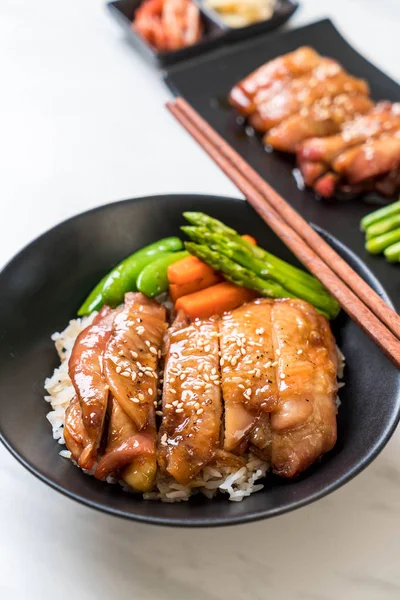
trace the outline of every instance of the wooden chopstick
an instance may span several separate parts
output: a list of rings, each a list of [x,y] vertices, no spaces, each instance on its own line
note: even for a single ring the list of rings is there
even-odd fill
[[[248,201],[263,219],[291,250],[304,265],[317,277],[337,300],[349,315],[374,341],[396,366],[400,368],[400,341],[378,317],[374,302],[370,300],[367,307],[351,287],[356,278],[360,279],[369,291],[369,295],[374,295],[392,315],[385,314],[392,324],[399,318],[381,299],[351,268],[294,210],[289,207],[281,196],[260,178],[246,162],[181,98],[174,102],[170,102],[166,105],[170,111],[183,126],[245,195]],[[292,221],[288,222],[282,218],[281,206],[287,207],[295,216],[299,218],[303,228],[309,228],[319,242],[312,249],[306,240],[293,227]],[[332,262],[341,261],[345,264],[348,279],[344,281],[334,272]],[[321,245],[327,245],[331,253],[327,265],[319,252]],[[258,185],[254,185],[254,173],[266,187]]]

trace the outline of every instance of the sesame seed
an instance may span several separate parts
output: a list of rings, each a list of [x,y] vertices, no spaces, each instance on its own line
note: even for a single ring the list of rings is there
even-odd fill
[[[165,408],[169,409],[172,408],[172,404],[168,403],[166,403]]]
[[[206,373],[204,373],[204,380],[208,382],[210,379],[209,375]]]
[[[205,386],[206,391],[207,390],[212,388],[212,384],[211,383],[207,383]]]
[[[271,367],[272,364],[271,361],[268,361],[264,366],[264,368],[269,369],[267,368]]]
[[[151,345],[149,349],[151,353],[157,355],[157,349],[152,346]]]
[[[212,367],[211,374],[214,375],[217,373],[217,369],[214,367],[213,369]]]
[[[276,367],[278,365],[278,361],[274,361],[271,365],[272,367]]]
[[[145,400],[143,399],[145,398],[143,393],[139,393],[138,396],[139,400],[141,401]]]
[[[255,372],[256,377],[259,378],[261,377],[261,371],[260,369],[256,369]]]
[[[199,385],[197,384],[193,386],[193,389],[197,391],[201,389],[202,387],[202,385]]]
[[[142,326],[140,326],[136,328],[136,331],[139,336],[143,334],[145,330],[146,329]]]
[[[147,347],[150,347],[151,344],[149,340],[146,340],[145,343]]]
[[[246,393],[249,397],[251,394],[251,388],[249,388],[246,390]]]
[[[199,408],[196,412],[197,416],[198,415],[202,414],[204,410],[203,408]]]
[[[161,443],[164,447],[165,446],[167,445],[167,435],[168,434],[164,433],[161,438]]]
[[[154,407],[157,408],[158,404],[159,403],[155,400],[153,403]]]
[[[134,359],[137,359],[138,357],[138,353],[134,351],[130,351],[131,355]]]
[[[156,413],[156,415],[161,416],[163,416],[163,412],[161,410],[157,410]]]
[[[139,402],[138,398],[134,397],[133,397],[129,399],[135,403],[139,403]]]
[[[171,378],[167,381],[170,383],[174,383],[175,381],[175,377],[169,377]]]
[[[171,388],[170,388],[169,392],[172,394],[176,394],[177,393],[175,389]]]
[[[204,345],[204,351],[207,352],[205,353],[210,352],[211,348],[211,347],[208,343],[205,347]]]
[[[186,377],[186,373],[182,373],[180,376],[180,380],[183,381]]]
[[[177,407],[179,403],[179,402],[178,400],[174,400],[172,403],[172,407],[173,406]]]
[[[183,402],[179,402],[177,406],[178,409],[183,407],[184,405],[184,403]]]
[[[185,411],[184,410],[183,408],[177,408],[175,412],[177,413],[181,413]]]
[[[148,392],[151,397],[153,394],[154,393],[152,388],[148,388]]]
[[[135,381],[137,377],[137,376],[136,372],[132,372],[131,377],[132,381]]]
[[[157,393],[160,397],[162,395],[162,391],[160,388],[158,391],[157,389]]]
[[[125,377],[130,377],[131,375],[130,371],[124,370],[126,371],[121,372],[121,375]]]
[[[222,357],[220,360],[220,366],[223,366],[225,362],[225,361]]]
[[[232,366],[236,366],[238,361],[238,359],[235,355],[231,360],[231,362],[230,360]]]
[[[121,373],[122,369],[122,368],[121,366],[117,366],[116,368],[116,372],[119,373]]]
[[[122,350],[121,350],[118,352],[119,356],[123,356],[124,355],[124,351]]]
[[[244,391],[245,387],[243,384],[238,384],[238,386],[236,386],[240,389],[243,389]]]
[[[280,376],[281,379],[285,379],[285,377],[286,377],[284,373],[281,373]]]
[[[280,353],[280,349],[277,349],[275,353],[277,355],[275,356],[280,356],[281,352]]]
[[[194,406],[194,407],[197,411],[200,407],[200,403],[198,402],[196,402]]]
[[[298,351],[297,349],[297,354],[300,355],[304,352],[302,351],[304,350],[300,349]]]
[[[143,377],[144,373],[140,371],[139,370],[138,375],[139,377]]]
[[[162,355],[162,354],[161,350],[158,350],[158,358],[160,359]]]

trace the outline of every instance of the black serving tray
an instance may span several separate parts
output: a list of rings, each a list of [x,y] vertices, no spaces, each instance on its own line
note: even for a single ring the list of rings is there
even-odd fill
[[[158,52],[131,28],[135,12],[143,0],[116,0],[107,4],[108,8],[124,29],[129,40],[141,54],[158,67],[162,68],[194,57],[234,41],[251,37],[260,33],[266,33],[283,25],[292,15],[298,7],[296,0],[278,0],[274,14],[271,19],[241,28],[231,28],[226,26],[220,18],[217,12],[206,8],[201,0],[197,0],[203,22],[204,34],[200,42],[192,46],[175,51],[167,52]]]
[[[359,229],[360,218],[384,201],[377,197],[344,201],[318,201],[311,191],[298,188],[292,172],[295,165],[293,156],[277,152],[266,153],[259,137],[247,135],[242,124],[238,123],[237,113],[227,104],[227,96],[233,85],[266,61],[305,45],[311,46],[322,54],[336,59],[353,75],[364,78],[369,82],[373,98],[400,101],[400,86],[353,49],[341,35],[330,20],[326,19],[297,29],[282,33],[273,33],[215,50],[206,56],[199,57],[168,69],[165,80],[174,94],[183,96],[231,145],[266,180],[307,220],[320,226],[338,238],[358,254],[378,277],[400,308],[400,279],[398,266],[387,263],[382,256],[372,256],[364,250],[364,238]]]

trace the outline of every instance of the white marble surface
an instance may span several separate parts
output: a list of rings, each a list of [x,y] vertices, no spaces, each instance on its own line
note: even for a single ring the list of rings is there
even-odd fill
[[[274,520],[226,529],[189,531],[138,525],[97,513],[68,500],[35,479],[0,447],[0,600],[96,600],[100,598],[123,600],[218,600],[228,598],[236,600],[273,598],[277,600],[393,600],[400,598],[399,542],[400,524],[400,435],[398,431],[380,457],[359,477],[329,497],[299,511]],[[0,0],[0,200],[3,214],[0,223],[0,264],[4,263],[23,245],[55,223],[79,211],[120,198],[157,192],[196,192],[236,194],[234,188],[162,108],[168,94],[158,76],[121,40],[120,31],[103,8],[103,0]],[[303,0],[303,6],[292,22],[292,27],[330,14],[353,44],[394,77],[400,79],[398,36],[400,5],[399,0]],[[145,115],[152,115],[151,129]]]

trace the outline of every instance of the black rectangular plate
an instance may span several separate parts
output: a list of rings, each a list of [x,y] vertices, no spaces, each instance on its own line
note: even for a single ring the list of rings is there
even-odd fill
[[[400,86],[354,50],[340,34],[330,20],[324,20],[281,34],[276,33],[215,51],[207,56],[198,58],[169,69],[166,76],[166,82],[174,94],[183,96],[282,196],[308,220],[324,228],[340,239],[361,257],[376,274],[394,300],[400,307],[400,266],[388,264],[382,256],[371,256],[364,249],[364,237],[358,228],[361,218],[376,207],[376,201],[372,204],[360,199],[349,201],[318,201],[311,191],[298,189],[292,171],[294,164],[293,158],[277,152],[266,153],[259,138],[246,136],[242,127],[238,125],[236,112],[227,105],[226,98],[233,85],[266,61],[305,45],[313,46],[319,53],[335,58],[352,74],[366,79],[370,84],[372,95],[375,100],[387,99],[393,101],[400,101]]]
[[[203,21],[204,35],[200,43],[176,51],[166,52],[158,52],[153,48],[138,34],[131,27],[135,11],[144,0],[115,0],[106,4],[113,15],[121,25],[125,31],[128,39],[139,52],[152,63],[158,67],[163,68],[191,58],[240,39],[248,38],[258,34],[271,31],[283,25],[291,17],[298,7],[298,2],[294,0],[278,0],[274,14],[270,19],[242,28],[235,29],[226,27],[219,18],[218,14],[205,8],[202,0],[196,0],[197,5],[199,6]]]

